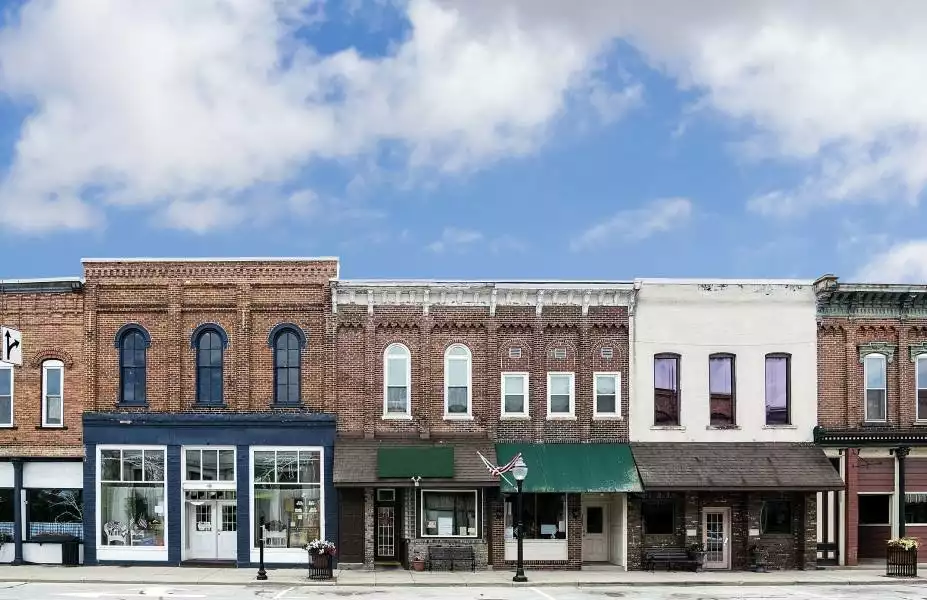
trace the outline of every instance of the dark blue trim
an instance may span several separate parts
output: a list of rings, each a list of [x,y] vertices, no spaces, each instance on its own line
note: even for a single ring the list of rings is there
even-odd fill
[[[14,488],[13,492],[14,514],[14,530],[13,534],[14,542],[14,558],[12,564],[17,565],[23,564],[23,539],[22,534],[24,518],[22,497],[23,487],[23,462],[20,460],[13,460],[14,476]]]
[[[87,444],[84,462],[83,512],[84,518],[84,564],[89,565],[97,564],[97,555],[98,533],[96,527],[96,444]]]
[[[118,330],[114,337],[114,347],[121,349],[122,340],[129,332],[136,331],[142,335],[146,348],[150,347],[151,343],[151,338],[149,332],[141,325],[137,323],[127,323]]]
[[[181,534],[183,514],[182,509],[183,504],[181,496],[182,494],[181,447],[177,445],[171,445],[167,447],[166,466],[166,485],[168,517],[167,537],[168,553],[168,562],[173,565],[179,565],[181,561]]]
[[[197,349],[198,338],[206,331],[215,331],[219,336],[223,345],[223,350],[227,349],[228,345],[228,335],[222,326],[217,323],[209,322],[208,323],[204,323],[195,328],[191,336],[191,349]]]
[[[250,466],[250,448],[246,445],[237,445],[236,450],[236,465],[238,510],[237,523],[237,551],[236,564],[240,567],[249,566],[251,562],[250,552],[252,545],[250,518],[251,507],[250,490],[251,475]]]
[[[268,346],[274,349],[277,336],[284,331],[290,330],[297,335],[302,350],[307,344],[307,337],[303,329],[297,325],[292,323],[281,323],[274,326],[270,331],[268,335]]]

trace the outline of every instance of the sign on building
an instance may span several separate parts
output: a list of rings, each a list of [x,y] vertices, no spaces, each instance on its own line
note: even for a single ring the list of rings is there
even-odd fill
[[[3,327],[0,330],[0,362],[10,363],[18,366],[22,366],[22,335],[20,331],[11,328]]]

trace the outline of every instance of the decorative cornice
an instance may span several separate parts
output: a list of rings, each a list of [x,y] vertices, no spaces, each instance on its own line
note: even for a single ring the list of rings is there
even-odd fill
[[[890,446],[927,446],[927,428],[897,428],[885,427],[854,429],[829,429],[818,426],[814,428],[813,434],[815,444],[820,446],[843,447]]]
[[[863,362],[866,356],[873,354],[880,354],[884,355],[889,363],[893,362],[896,346],[893,344],[885,342],[872,342],[859,345],[858,349],[860,362]]]
[[[912,362],[916,361],[918,357],[923,354],[927,354],[927,342],[921,342],[909,345],[909,357]]]

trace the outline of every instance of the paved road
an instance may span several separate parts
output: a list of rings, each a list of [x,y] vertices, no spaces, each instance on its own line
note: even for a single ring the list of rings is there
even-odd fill
[[[179,587],[133,586],[121,584],[0,583],[0,600],[59,600],[78,599],[101,600],[147,600],[152,599],[175,600],[187,599],[216,600],[401,600],[551,600],[857,600],[920,600],[927,595],[927,586],[920,585],[811,586],[749,587],[745,586],[627,587],[593,587],[581,589],[566,587],[524,588],[475,588],[453,587],[431,588],[349,588],[229,586],[193,586]]]

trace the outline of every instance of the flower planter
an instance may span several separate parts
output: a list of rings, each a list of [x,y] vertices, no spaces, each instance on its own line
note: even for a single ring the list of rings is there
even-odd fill
[[[309,578],[315,580],[326,580],[333,578],[332,561],[332,556],[329,554],[310,554]]]
[[[420,572],[424,571],[425,563],[423,559],[419,558],[415,558],[412,562],[412,566],[414,571]]]
[[[897,547],[888,546],[887,551],[886,575],[896,577],[917,577],[917,547],[908,549]]]

